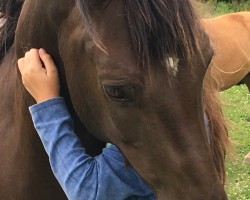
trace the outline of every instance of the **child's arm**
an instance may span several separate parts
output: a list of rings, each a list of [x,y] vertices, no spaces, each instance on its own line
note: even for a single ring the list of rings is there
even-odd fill
[[[149,200],[154,199],[151,191],[138,175],[132,167],[126,167],[124,160],[124,157],[118,149],[114,145],[109,148],[105,148],[102,154],[96,157],[92,157],[88,155],[75,134],[73,122],[68,112],[65,104],[63,98],[59,97],[60,98],[54,98],[31,107],[30,108],[34,124],[40,137],[45,149],[49,156],[50,164],[54,174],[67,196],[71,200],[81,200],[83,199],[90,200],[94,199],[99,200],[108,200],[112,199],[119,200],[123,200],[133,196],[136,199],[142,199]]]

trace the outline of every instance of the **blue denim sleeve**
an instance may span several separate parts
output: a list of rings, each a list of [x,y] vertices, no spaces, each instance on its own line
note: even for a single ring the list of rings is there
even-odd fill
[[[116,146],[112,145],[108,148],[104,148],[102,154],[96,157],[89,156],[81,145],[80,141],[74,132],[74,127],[72,119],[69,114],[63,98],[54,98],[30,107],[30,112],[32,116],[33,122],[46,151],[49,157],[50,164],[53,172],[68,198],[71,200],[120,200],[154,200],[155,198],[152,192],[135,171],[132,167],[125,166],[123,155]]]

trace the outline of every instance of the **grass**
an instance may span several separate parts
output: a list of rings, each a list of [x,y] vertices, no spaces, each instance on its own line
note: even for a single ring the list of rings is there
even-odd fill
[[[208,18],[214,16],[216,16],[228,13],[244,11],[250,11],[250,0],[241,0],[241,3],[237,3],[237,1],[235,0],[232,1],[232,3],[230,3],[223,1],[216,3],[216,0],[200,0],[197,2],[202,2],[200,7],[201,7],[203,14],[202,12],[202,16],[205,18]],[[200,11],[200,8],[199,9]]]
[[[248,11],[250,8],[250,1],[246,1],[241,3],[240,4],[235,1],[234,1],[231,3],[219,2],[215,7],[215,12],[218,16],[219,15],[227,13],[237,12],[244,11]]]
[[[226,166],[227,175],[226,188],[228,194],[231,200],[250,200],[250,164],[244,164],[243,161],[244,157],[250,150],[250,94],[248,91],[246,86],[235,86],[221,93],[221,96],[224,103],[224,114],[228,117],[230,121],[229,136],[232,141],[233,145],[233,152],[227,157]]]

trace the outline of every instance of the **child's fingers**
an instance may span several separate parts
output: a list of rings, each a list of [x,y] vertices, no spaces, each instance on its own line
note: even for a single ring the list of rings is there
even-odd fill
[[[38,68],[42,67],[42,63],[40,59],[39,52],[39,50],[37,49],[31,49],[28,53],[27,55],[28,59],[29,62],[32,63],[31,67],[34,68]]]
[[[55,65],[53,60],[49,54],[47,54],[47,52],[43,49],[39,49],[39,53],[41,60],[42,60],[47,71],[48,76],[49,75],[52,75],[57,74],[57,69]]]
[[[16,63],[18,63],[18,67],[21,72],[23,70],[24,62],[24,58],[21,58],[17,60],[19,61]]]
[[[31,50],[26,52],[23,58],[20,58],[18,61],[18,66],[19,70],[29,69],[34,68],[32,69],[37,69],[41,67],[42,67],[42,63],[40,59],[38,49],[31,49]]]

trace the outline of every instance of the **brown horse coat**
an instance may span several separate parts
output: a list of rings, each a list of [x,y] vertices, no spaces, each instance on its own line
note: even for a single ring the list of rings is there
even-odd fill
[[[214,48],[215,52],[214,56],[210,65],[211,75],[216,81],[217,86],[219,90],[225,90],[237,84],[242,83],[246,84],[250,92],[250,12],[240,12],[238,13],[234,13],[228,14],[214,18],[207,19],[203,19],[202,23],[211,40],[212,44]]]
[[[25,0],[19,20],[13,3],[20,3],[20,0],[4,0],[10,8],[6,12],[7,21],[0,33],[8,33],[0,42],[1,48],[0,85],[1,83],[0,117],[0,152],[1,158],[0,173],[0,198],[7,200],[18,199],[23,200],[66,199],[50,170],[46,155],[31,122],[27,107],[35,101],[28,95],[22,86],[15,64],[17,58],[22,56],[28,49],[42,47],[52,55],[59,69],[62,86],[62,94],[65,98],[75,121],[77,134],[82,138],[83,144],[93,155],[99,152],[102,144],[89,135],[90,131],[94,136],[110,141],[119,147],[136,170],[151,187],[159,200],[169,199],[174,200],[190,199],[223,200],[227,199],[223,185],[224,181],[224,162],[226,138],[226,130],[219,103],[213,99],[214,93],[205,85],[203,89],[203,79],[213,54],[208,38],[200,24],[189,1],[177,0],[158,0],[150,1],[118,0],[108,1],[93,0],[89,1],[83,0],[72,1],[66,0]],[[204,111],[207,112],[211,129],[211,147],[208,143],[204,123]],[[17,36],[13,46],[13,35]]]

